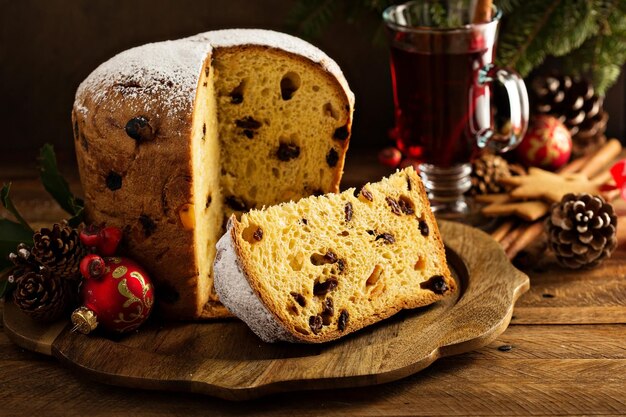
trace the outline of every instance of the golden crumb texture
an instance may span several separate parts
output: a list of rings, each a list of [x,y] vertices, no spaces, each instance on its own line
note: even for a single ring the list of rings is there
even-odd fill
[[[244,277],[264,312],[269,312],[282,329],[278,333],[289,335],[277,339],[313,343],[333,340],[389,317],[403,309],[410,309],[431,304],[454,292],[456,284],[447,265],[444,247],[421,180],[412,168],[407,168],[377,183],[367,184],[362,189],[350,189],[340,194],[330,194],[305,198],[295,203],[291,202],[244,214],[239,221],[232,219],[228,238],[237,259],[237,268],[229,268]],[[266,341],[277,341],[275,337],[261,329],[255,329],[256,319],[249,306],[241,304],[235,295],[229,294],[234,303],[226,303],[226,307],[241,318]],[[217,275],[218,285],[228,291],[229,282],[235,282],[232,276]],[[230,270],[216,266],[217,270]]]

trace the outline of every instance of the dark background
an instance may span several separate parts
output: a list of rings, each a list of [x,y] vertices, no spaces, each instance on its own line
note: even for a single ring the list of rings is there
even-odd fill
[[[179,38],[210,30],[233,27],[270,29],[287,31],[286,20],[294,0],[12,0],[0,0],[0,76],[2,104],[0,111],[2,134],[0,145],[0,163],[17,154],[33,154],[45,142],[53,143],[60,153],[71,153],[73,148],[70,114],[76,87],[99,64],[121,51],[144,43]],[[386,46],[372,43],[374,33],[380,21],[373,14],[352,25],[338,21],[312,42],[338,62],[357,97],[352,148],[378,148],[387,144],[386,131],[392,124],[392,99]],[[625,115],[626,87],[623,74],[619,81],[607,94],[605,105],[610,115],[608,136],[626,137]]]

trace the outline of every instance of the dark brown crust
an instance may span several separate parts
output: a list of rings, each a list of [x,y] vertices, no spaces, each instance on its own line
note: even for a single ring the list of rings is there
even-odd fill
[[[76,146],[76,152],[81,182],[85,191],[86,217],[88,222],[116,225],[124,229],[124,243],[123,252],[143,265],[151,275],[157,288],[169,293],[157,303],[165,316],[186,319],[199,316],[195,255],[193,249],[193,231],[184,229],[176,209],[172,210],[161,195],[173,178],[192,177],[191,156],[191,132],[193,108],[182,108],[177,117],[158,117],[169,112],[164,103],[155,105],[150,114],[138,114],[133,109],[144,108],[144,102],[132,96],[125,96],[122,90],[113,86],[106,92],[109,99],[97,106],[88,94],[76,101],[73,114],[81,138],[88,146]],[[147,116],[157,131],[156,136],[152,141],[140,143],[128,136],[124,128],[126,122],[136,116]],[[178,181],[176,185],[176,202],[170,205],[179,205],[181,199],[191,204],[192,182]],[[112,170],[122,175],[122,187],[115,191],[108,190],[103,177]],[[152,80],[137,88],[142,90],[143,97],[153,98],[153,103],[160,103],[160,97],[151,96],[151,84],[160,81]],[[141,216],[148,216],[157,225],[147,237],[140,220]],[[79,106],[88,109],[87,116],[79,110]]]

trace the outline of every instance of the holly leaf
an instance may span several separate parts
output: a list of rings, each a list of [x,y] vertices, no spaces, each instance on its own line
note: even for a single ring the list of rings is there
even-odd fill
[[[21,215],[14,205],[10,197],[9,192],[10,194],[11,183],[4,184],[0,191],[0,201],[5,208],[17,219],[20,224],[29,229],[32,234],[33,230],[26,221]]]
[[[66,180],[60,173],[58,169],[56,157],[53,146],[49,144],[45,144],[40,150],[39,165],[41,181],[47,191],[57,202],[62,208],[72,216],[69,221],[72,226],[79,224],[82,220],[82,216],[84,208],[84,202],[73,195]]]
[[[4,218],[0,218],[0,257],[5,258],[10,252],[14,250],[19,243],[24,243],[32,245],[33,239],[33,231],[21,224]]]

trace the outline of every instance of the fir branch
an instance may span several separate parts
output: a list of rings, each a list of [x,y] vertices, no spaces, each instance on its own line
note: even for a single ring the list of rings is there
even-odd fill
[[[541,64],[549,56],[572,56],[566,60],[571,63],[568,70],[571,74],[585,73],[594,83],[598,91],[602,93],[615,81],[621,70],[620,66],[625,60],[626,37],[623,27],[626,23],[620,23],[626,14],[626,0],[493,0],[504,13],[501,25],[496,61],[499,65],[512,67],[525,76]],[[346,0],[333,2],[326,0],[297,0],[291,14],[291,21],[296,33],[309,38],[319,35],[325,27],[341,17],[351,23],[368,11],[379,18],[383,10],[390,5],[404,2],[406,0]],[[452,15],[467,0],[455,0],[447,5]]]
[[[556,9],[561,0],[556,0],[545,10],[539,15],[520,23],[518,28],[515,21],[508,21],[507,30],[500,39],[499,51],[502,56],[502,64],[508,67],[515,68],[524,76],[524,72],[529,72],[532,68],[524,68],[525,71],[519,68],[517,64],[534,41],[541,30],[549,20],[549,18]],[[510,44],[511,54],[507,57],[506,50],[507,44]],[[519,39],[520,36],[526,37],[526,40],[520,44]],[[507,42],[507,38],[511,38],[511,42]],[[529,30],[524,26],[528,24]],[[529,4],[527,7],[531,7]]]
[[[499,43],[497,61],[500,65],[512,67],[525,76],[533,69],[542,63],[547,56],[562,56],[577,48],[587,39],[597,33],[599,25],[597,21],[598,11],[605,1],[601,0],[580,1],[576,0],[556,0],[548,5],[542,0],[529,0],[510,13],[505,23]]]
[[[292,10],[288,19],[288,23],[290,27],[302,36],[308,38],[312,38],[319,35],[320,32],[332,22],[334,12],[338,3],[336,0],[305,0],[297,3]]]
[[[579,48],[566,57],[563,62],[565,70],[571,74],[589,78],[592,82],[598,94],[604,95],[609,87],[616,81],[619,76],[622,66],[626,60],[626,0],[617,0],[612,2],[603,12],[600,29],[597,35],[589,39]]]
[[[520,5],[520,0],[500,0],[494,2],[499,9],[505,14],[507,14],[511,12]]]

